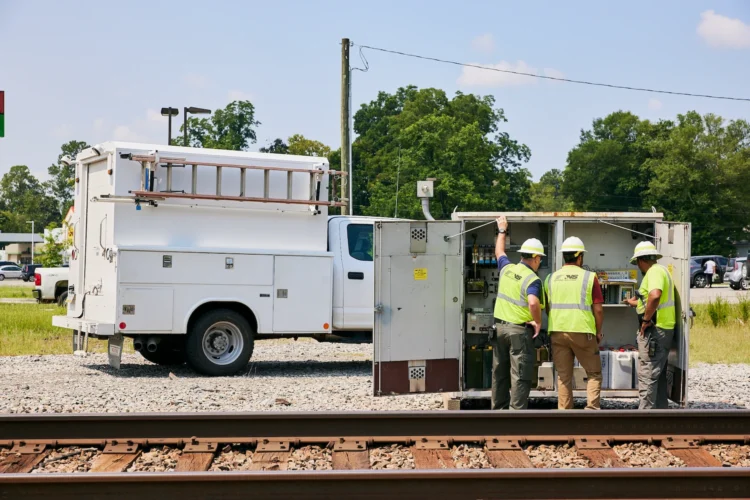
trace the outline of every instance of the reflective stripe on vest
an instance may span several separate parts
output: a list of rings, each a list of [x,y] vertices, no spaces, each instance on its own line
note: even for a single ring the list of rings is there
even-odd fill
[[[498,285],[498,292],[494,312],[495,318],[511,323],[518,324],[522,324],[531,321],[532,317],[528,307],[528,287],[539,277],[529,268],[523,264],[510,264],[501,269],[500,279]],[[514,276],[509,276],[510,272]]]
[[[552,274],[547,284],[547,290],[550,309],[548,327],[549,331],[596,334],[596,323],[592,312],[594,279],[593,273],[576,266],[566,266]],[[553,284],[557,278],[563,278],[554,287],[553,294]]]
[[[657,310],[663,309],[669,307],[674,307],[675,305],[673,294],[674,293],[673,289],[674,289],[673,281],[668,269],[660,265],[660,267],[664,269],[668,280],[668,286],[669,288],[667,297],[667,301],[657,306]]]

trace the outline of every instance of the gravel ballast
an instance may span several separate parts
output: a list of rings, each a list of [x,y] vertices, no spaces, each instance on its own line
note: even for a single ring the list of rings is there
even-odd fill
[[[308,339],[257,341],[254,356],[246,371],[236,376],[211,378],[198,375],[186,366],[164,367],[152,364],[137,354],[124,354],[122,369],[118,371],[108,366],[106,354],[91,354],[85,357],[69,355],[0,357],[0,385],[4,397],[0,399],[0,413],[44,413],[268,411],[436,410],[443,408],[442,396],[430,394],[374,397],[372,393],[372,344],[319,343]],[[689,369],[690,408],[750,408],[750,365],[703,365]],[[603,408],[637,408],[637,400],[604,400]],[[531,402],[530,408],[545,408],[544,400]],[[577,407],[586,403],[576,400]]]
[[[612,447],[622,461],[632,467],[642,468],[685,467],[685,463],[681,459],[670,454],[668,451],[661,447],[644,443],[627,443]]]
[[[581,468],[587,468],[591,467],[590,461],[577,453],[576,447],[567,444],[561,445],[546,445],[532,445],[527,447],[525,451],[535,468],[560,468],[564,469]]]

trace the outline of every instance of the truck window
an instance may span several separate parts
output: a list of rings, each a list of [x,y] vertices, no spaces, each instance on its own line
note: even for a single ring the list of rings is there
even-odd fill
[[[349,224],[347,228],[347,233],[349,253],[352,258],[362,261],[373,261],[373,228],[372,224]]]

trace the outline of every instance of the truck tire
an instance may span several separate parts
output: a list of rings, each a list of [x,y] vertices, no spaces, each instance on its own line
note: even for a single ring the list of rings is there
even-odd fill
[[[212,376],[227,376],[235,374],[246,367],[253,351],[254,343],[254,332],[248,321],[238,312],[228,309],[215,309],[207,312],[197,319],[188,333],[185,345],[186,357],[188,364],[199,373]]]
[[[169,338],[173,336],[162,336],[157,349],[155,352],[150,352],[144,347],[139,353],[147,360],[155,364],[165,366],[181,365],[185,363],[186,357],[184,341],[184,336],[180,335],[175,338]]]
[[[58,306],[62,307],[66,305],[66,301],[68,297],[68,292],[66,291],[64,292],[58,296],[57,301]]]

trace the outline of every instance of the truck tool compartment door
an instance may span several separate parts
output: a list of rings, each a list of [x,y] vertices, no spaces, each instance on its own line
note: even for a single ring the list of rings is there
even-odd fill
[[[445,238],[461,232],[461,222],[422,222],[380,221],[375,223],[374,242],[375,299],[373,384],[375,395],[401,394],[419,392],[446,392],[459,390],[462,317],[462,255],[460,237]]]
[[[683,406],[687,403],[687,377],[690,316],[689,294],[690,290],[690,271],[691,229],[690,224],[664,222],[655,224],[656,247],[664,257],[658,262],[668,268],[674,281],[676,322],[673,343],[668,362],[668,372],[669,396],[671,400]]]

